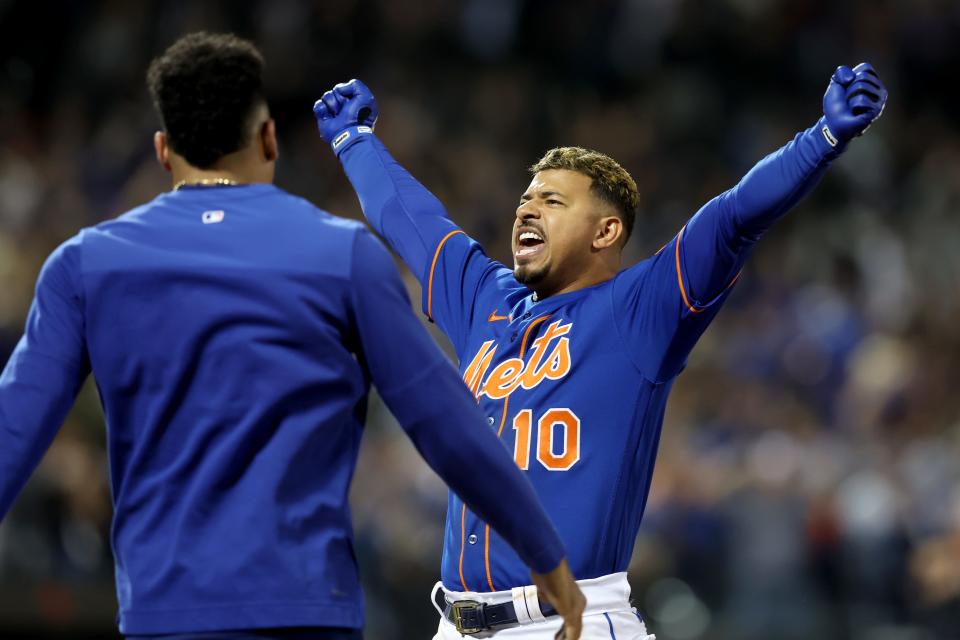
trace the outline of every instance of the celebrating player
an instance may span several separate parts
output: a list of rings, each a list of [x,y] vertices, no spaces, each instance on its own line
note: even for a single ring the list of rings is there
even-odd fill
[[[571,566],[587,598],[583,637],[629,639],[648,638],[643,621],[629,603],[628,565],[647,497],[668,392],[693,347],[724,301],[755,241],[816,184],[834,159],[881,114],[888,94],[870,64],[837,68],[823,98],[823,118],[759,163],[736,185],[707,203],[657,255],[621,271],[621,251],[632,230],[638,198],[635,182],[619,164],[601,153],[574,147],[553,148],[532,167],[533,179],[521,197],[513,225],[513,269],[496,262],[448,218],[443,206],[393,159],[372,132],[379,108],[368,88],[355,79],[324,94],[314,108],[322,137],[332,146],[360,198],[366,217],[399,253],[422,283],[422,309],[453,341],[464,381],[521,469],[527,472],[568,548]],[[452,640],[464,633],[510,629],[509,638],[547,638],[561,625],[528,584],[521,560],[480,517],[452,493],[449,499],[441,577],[432,597],[442,617],[436,639]]]
[[[42,268],[23,337],[0,376],[0,518],[4,514],[54,436],[89,371],[95,375],[107,419],[114,515],[112,531],[121,632],[129,637],[211,639],[281,638],[320,639],[360,638],[363,614],[347,504],[371,379],[424,458],[458,494],[507,538],[564,616],[568,638],[578,638],[584,601],[563,558],[563,546],[528,482],[483,423],[483,416],[451,367],[417,320],[388,253],[361,224],[339,219],[271,185],[278,153],[275,127],[262,94],[262,58],[252,44],[231,36],[199,33],[184,37],[151,64],[147,81],[165,131],[155,134],[156,157],[172,175],[173,190],[122,216],[83,231],[57,249]]]

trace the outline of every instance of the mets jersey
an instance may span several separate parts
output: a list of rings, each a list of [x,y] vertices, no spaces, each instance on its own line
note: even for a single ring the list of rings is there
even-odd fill
[[[563,538],[574,575],[581,580],[626,571],[648,494],[665,406],[672,382],[685,365],[688,354],[719,309],[754,243],[776,218],[788,210],[818,181],[838,151],[823,138],[818,124],[757,164],[738,185],[710,201],[654,256],[597,285],[541,299],[515,279],[511,269],[487,257],[481,247],[448,218],[442,205],[394,160],[375,136],[361,131],[340,158],[371,224],[388,240],[422,282],[424,312],[452,340],[463,379],[517,465],[526,472]],[[529,574],[506,544],[455,496],[450,494],[441,575],[446,588],[459,591],[495,591],[528,584]]]
[[[42,270],[24,335],[0,377],[0,518],[4,514],[54,436],[88,372],[94,373],[105,412],[114,516],[111,533],[122,633],[135,635],[291,626],[362,627],[363,615],[347,497],[365,417],[367,392],[372,381],[421,453],[444,480],[511,540],[529,565],[541,573],[555,568],[564,554],[560,540],[527,481],[485,425],[475,402],[417,319],[388,252],[360,223],[336,218],[268,183],[218,187],[189,187],[163,194],[144,206],[79,233],[53,253]]]

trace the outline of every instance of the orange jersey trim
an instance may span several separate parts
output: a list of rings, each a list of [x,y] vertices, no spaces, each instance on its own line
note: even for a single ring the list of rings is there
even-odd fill
[[[681,229],[678,235],[675,248],[675,255],[676,269],[679,288],[683,301],[686,306],[691,313],[699,313],[704,311],[704,309],[699,309],[692,305],[688,298],[684,285],[682,275],[680,259],[680,247],[684,230],[686,225]]]
[[[486,571],[487,583],[491,592],[496,591],[492,581],[492,574],[490,566],[490,555],[489,551],[490,539],[490,526],[488,523],[485,527],[484,558]],[[500,437],[504,429],[508,413],[509,395],[504,400],[501,420],[497,434],[498,439]]]
[[[491,592],[496,591],[492,579],[492,574],[490,566],[490,555],[489,551],[490,541],[490,525],[486,525],[485,530],[485,548],[484,553],[486,574],[489,588]],[[550,314],[540,317],[531,322],[525,332],[521,343],[520,354],[521,360],[524,356],[526,351],[527,344],[531,331],[538,325],[549,319]],[[497,434],[498,438],[502,435],[505,425],[508,413],[509,395],[504,400],[502,415]],[[461,581],[462,579],[462,554],[463,552],[461,548]]]
[[[461,548],[459,560],[459,575],[464,592],[471,590],[466,585],[463,570],[463,564],[465,545],[465,517],[466,507],[464,502],[462,507],[461,518]]]
[[[538,325],[550,318],[550,314],[542,316],[531,322],[524,334],[521,344],[520,354],[520,358],[524,357],[526,351],[527,343],[531,330]]]
[[[486,525],[485,530],[485,565],[487,576],[488,585],[491,592],[496,591],[492,582],[492,577],[490,565],[490,556],[489,552],[490,540],[490,525]]]
[[[498,438],[500,437],[503,431],[505,425],[508,409],[509,395],[504,400],[503,410],[501,419],[497,434]]]
[[[680,258],[680,246],[682,238],[686,225],[678,233],[675,249],[675,258],[678,283],[681,295],[684,303],[691,313],[700,313],[706,310],[706,307],[698,308],[692,304],[688,298],[683,282]],[[730,282],[723,290],[730,289],[738,280],[742,273],[742,269]]]
[[[433,322],[432,309],[432,294],[434,274],[441,250],[448,239],[457,234],[465,233],[460,229],[449,232],[446,236],[444,236],[438,245],[431,265],[428,281],[427,317]]]

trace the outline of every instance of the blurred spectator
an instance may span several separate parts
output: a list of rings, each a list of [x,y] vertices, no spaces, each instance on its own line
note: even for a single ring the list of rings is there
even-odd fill
[[[532,0],[314,3],[303,0],[80,2],[0,2],[0,363],[19,337],[38,269],[49,251],[80,228],[113,216],[169,188],[166,175],[154,164],[150,139],[155,127],[142,78],[149,59],[179,35],[195,29],[234,30],[259,42],[270,66],[270,99],[282,141],[278,183],[337,214],[359,217],[354,194],[315,131],[310,108],[322,88],[358,76],[376,90],[383,109],[377,131],[400,160],[437,193],[460,223],[498,259],[508,259],[510,222],[530,162],[557,143],[595,147],[616,157],[634,174],[642,193],[642,215],[628,256],[639,261],[665,243],[701,204],[735,182],[755,161],[816,120],[826,82],[835,65],[871,59],[892,91],[890,106],[869,137],[856,141],[815,193],[762,241],[732,297],[696,350],[670,401],[655,479],[632,568],[635,598],[660,640],[816,638],[932,639],[958,637],[960,626],[960,396],[954,389],[960,369],[960,133],[956,119],[960,8],[948,0],[837,3],[785,0],[770,3],[613,0],[590,3]],[[0,533],[0,635],[112,636],[108,490],[101,416],[90,386]],[[429,637],[436,618],[426,598],[439,568],[444,492],[375,404],[354,489],[358,552],[369,602],[367,636],[375,640]]]

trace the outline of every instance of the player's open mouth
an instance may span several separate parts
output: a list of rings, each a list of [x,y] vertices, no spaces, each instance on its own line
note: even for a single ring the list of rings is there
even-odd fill
[[[515,253],[515,258],[530,258],[536,256],[544,250],[545,246],[545,242],[543,237],[539,232],[530,230],[524,230],[519,236]]]

